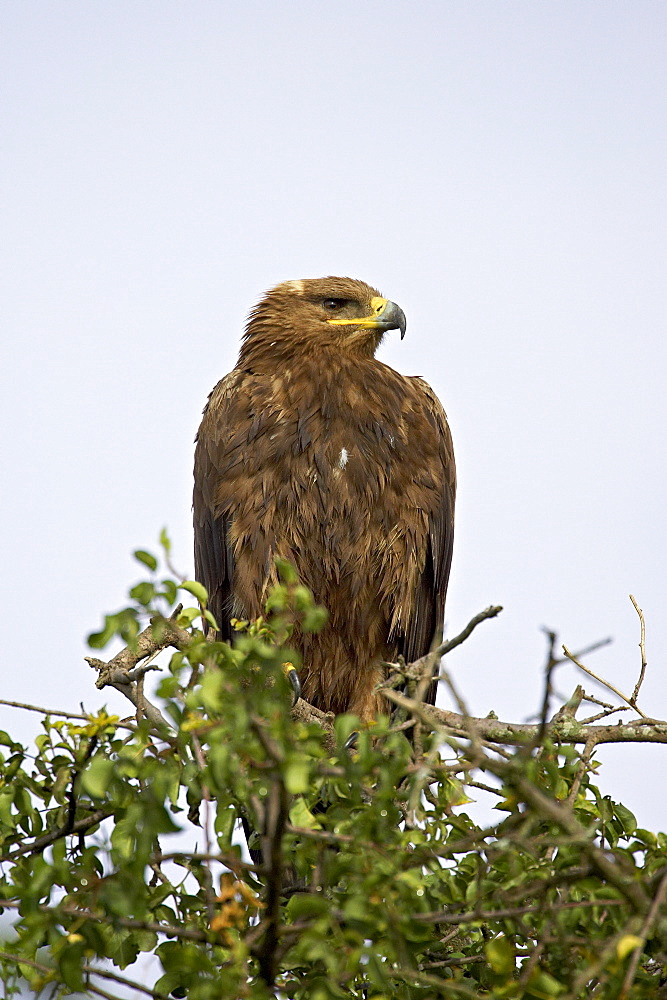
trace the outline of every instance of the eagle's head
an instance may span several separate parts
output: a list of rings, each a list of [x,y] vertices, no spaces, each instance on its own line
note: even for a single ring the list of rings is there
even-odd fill
[[[326,277],[319,279],[303,279],[284,282],[272,289],[250,314],[240,360],[270,351],[276,361],[295,350],[309,354],[328,347],[352,355],[371,358],[387,330],[399,329],[403,338],[407,322],[402,309],[395,303],[382,297],[378,291],[362,281],[344,277]]]

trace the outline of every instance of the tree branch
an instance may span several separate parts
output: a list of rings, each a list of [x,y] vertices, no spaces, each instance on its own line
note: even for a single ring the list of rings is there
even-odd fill
[[[141,680],[147,669],[154,669],[147,665],[137,666],[141,660],[154,656],[162,650],[171,646],[181,650],[187,647],[193,639],[188,632],[176,624],[175,619],[183,608],[179,605],[174,611],[169,619],[160,619],[157,634],[154,620],[136,638],[133,643],[125,647],[108,662],[92,657],[84,657],[90,666],[99,672],[96,687],[100,689],[111,686],[128,698],[138,712],[144,715],[161,736],[166,731],[173,731],[173,727],[156,706],[146,699],[141,688]]]
[[[523,746],[535,740],[540,726],[533,724],[503,722],[494,718],[467,717],[458,713],[415,701],[398,692],[382,686],[378,689],[382,695],[394,704],[416,714],[432,729],[443,728],[458,736],[470,736],[469,725],[473,724],[479,737],[491,743],[506,745]],[[630,722],[603,726],[589,725],[570,717],[560,718],[556,717],[546,727],[546,735],[556,743],[576,745],[581,744],[585,745],[592,739],[596,744],[611,743],[667,743],[667,721],[644,718]]]
[[[181,927],[153,921],[141,920],[116,914],[106,915],[98,914],[88,909],[69,905],[57,905],[39,904],[38,909],[43,912],[53,914],[59,919],[65,917],[77,919],[81,918],[110,926],[116,925],[130,929],[150,931],[170,937],[207,944],[216,943],[216,935],[213,931],[206,932],[193,928]],[[18,909],[21,904],[12,900],[2,899],[2,908]]]
[[[63,837],[83,833],[113,815],[115,808],[101,808],[89,815],[71,824],[67,823],[55,830],[38,837],[32,843],[27,844],[0,858],[0,862],[11,862],[24,855],[36,853],[41,851]]]

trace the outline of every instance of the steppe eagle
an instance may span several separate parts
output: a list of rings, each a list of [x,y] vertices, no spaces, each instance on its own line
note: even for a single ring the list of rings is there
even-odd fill
[[[286,281],[269,292],[251,312],[236,367],[213,388],[196,438],[194,512],[196,578],[206,586],[222,639],[231,639],[230,618],[251,619],[261,614],[268,587],[275,581],[274,557],[288,559],[330,617],[319,634],[301,634],[296,640],[304,663],[300,672],[303,697],[323,711],[353,712],[368,722],[383,707],[372,690],[384,674],[383,664],[401,655],[409,662],[425,654],[442,629],[453,542],[455,469],[451,437],[444,409],[425,380],[401,375],[374,357],[386,330],[406,331],[404,311],[363,282],[344,277]]]

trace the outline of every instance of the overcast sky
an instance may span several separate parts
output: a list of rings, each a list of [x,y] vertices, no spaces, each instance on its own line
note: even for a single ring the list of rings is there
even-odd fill
[[[649,666],[641,700],[645,714],[666,717],[665,420],[667,6],[663,0],[513,0],[302,2],[42,2],[7,0],[0,9],[2,337],[2,489],[3,628],[2,697],[67,709],[107,707],[128,714],[120,695],[96,692],[83,641],[138,577],[131,550],[154,547],[163,524],[173,536],[175,563],[192,573],[191,490],[193,439],[208,391],[234,364],[246,315],[265,289],[284,279],[340,274],[367,280],[401,305],[409,318],[406,339],[389,334],[379,356],[403,373],[423,375],[449,411],[460,481],[454,561],[447,615],[449,635],[490,602],[504,604],[504,612],[451,657],[448,664],[473,712],[520,721],[536,713],[542,697],[543,624],[574,649],[611,634],[615,643],[587,662],[629,693],[639,671],[638,621],[627,595],[633,592],[646,613]],[[665,748],[601,748],[601,787],[635,810],[642,826],[667,828],[667,803],[654,791]],[[37,722],[0,706],[0,727],[27,734]],[[579,678],[569,669],[556,678],[566,696]]]

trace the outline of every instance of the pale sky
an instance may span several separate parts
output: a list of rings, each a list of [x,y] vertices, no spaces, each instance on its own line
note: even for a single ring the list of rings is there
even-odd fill
[[[458,524],[446,624],[450,636],[490,602],[506,608],[447,662],[472,711],[519,722],[535,714],[541,701],[545,624],[573,649],[611,634],[615,643],[586,662],[629,693],[639,671],[638,621],[627,595],[633,592],[646,613],[649,668],[640,703],[647,715],[667,717],[664,659],[667,650],[664,431],[665,418],[667,5],[661,0],[457,0],[381,2],[116,2],[5,0],[0,10],[2,212],[3,495],[2,500],[3,612],[2,697],[63,709],[130,709],[116,692],[96,692],[83,638],[124,602],[128,585],[139,577],[130,553],[137,547],[153,549],[163,524],[172,533],[176,564],[192,573],[191,491],[193,439],[209,389],[234,365],[245,317],[264,290],[282,280],[338,273],[366,280],[402,306],[409,320],[406,339],[389,334],[379,356],[401,372],[425,376],[443,401],[453,430],[459,473]],[[667,753],[662,747],[599,749],[601,789],[634,809],[642,826],[667,829],[667,803],[655,790]],[[0,728],[28,735],[37,721],[0,705]],[[567,696],[580,677],[564,669],[556,685]]]

